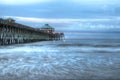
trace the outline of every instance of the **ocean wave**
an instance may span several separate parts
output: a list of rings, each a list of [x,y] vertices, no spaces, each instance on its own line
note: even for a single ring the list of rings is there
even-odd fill
[[[3,80],[29,80],[37,80],[44,79],[42,80],[48,79],[52,80],[63,79],[120,79],[119,75],[119,71],[120,61],[119,57],[115,56],[113,57],[112,55],[110,56],[91,55],[77,54],[77,55],[73,53],[74,54],[69,55],[63,54],[59,54],[59,57],[57,53],[55,54],[43,54],[45,55],[38,53],[40,54],[38,54],[32,53],[28,55],[20,54],[22,55],[15,54],[11,54],[11,56],[10,56],[7,54],[0,57],[0,79]]]
[[[84,44],[80,43],[82,44],[59,44],[56,46],[61,47],[76,47],[74,46],[79,47],[83,46],[92,47],[98,47],[102,48],[107,47],[120,47],[120,44],[88,44],[82,43]]]
[[[14,45],[8,46],[4,46],[0,47],[0,80],[55,80],[62,79],[60,80],[67,79],[79,79],[83,80],[84,79],[88,80],[90,79],[94,80],[101,79],[107,80],[105,79],[114,79],[119,80],[120,78],[119,73],[120,75],[120,51],[119,44],[114,43],[108,44],[110,43],[105,43],[105,44],[97,42],[97,43],[93,41],[94,42],[86,42],[82,41],[84,42],[48,42],[25,44]],[[112,46],[108,46],[109,45],[113,45]],[[106,45],[108,45],[107,46],[103,46]]]
[[[38,46],[34,45],[36,46],[33,45],[29,46],[25,46],[11,47],[6,48],[5,46],[5,48],[1,48],[0,50],[0,54],[7,53],[5,54],[10,53],[15,54],[13,53],[17,54],[15,53],[19,54],[24,53],[29,53],[27,54],[32,53],[42,53],[40,54],[45,53],[50,53],[48,54],[53,53],[59,53],[57,54],[62,53],[120,53],[120,48],[118,47],[112,47],[114,46],[110,47],[106,46],[107,47],[100,47],[103,45],[97,45],[97,47],[94,45],[91,46],[90,44],[89,46],[82,44],[73,44],[75,45],[71,44],[57,44],[59,45],[49,46]],[[70,46],[71,45],[73,46]]]

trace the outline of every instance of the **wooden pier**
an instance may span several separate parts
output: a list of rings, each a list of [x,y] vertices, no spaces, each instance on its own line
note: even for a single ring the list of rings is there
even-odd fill
[[[49,30],[49,29],[41,30],[43,29],[32,28],[32,27],[21,24],[15,22],[15,20],[11,19],[10,18],[5,20],[5,19],[0,18],[0,45],[4,45],[15,44],[23,43],[32,42],[39,41],[54,40],[59,40],[63,38],[64,34],[62,33],[55,33]],[[47,32],[45,31],[47,30]]]

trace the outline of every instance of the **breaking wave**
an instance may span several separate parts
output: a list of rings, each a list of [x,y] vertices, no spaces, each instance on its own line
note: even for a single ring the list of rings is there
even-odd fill
[[[70,44],[59,44],[56,46],[65,47],[71,47],[69,46],[78,47],[84,46],[91,47],[98,47],[102,48],[107,47],[120,47],[120,44],[88,44],[84,43],[78,44],[80,43],[74,44],[68,43]]]

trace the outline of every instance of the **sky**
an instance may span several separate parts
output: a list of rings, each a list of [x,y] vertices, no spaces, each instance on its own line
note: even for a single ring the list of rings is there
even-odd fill
[[[46,23],[50,24],[52,26],[58,31],[69,31],[73,32],[88,31],[98,31],[96,32],[102,31],[106,32],[113,31],[119,32],[120,30],[120,1],[118,0],[0,0],[0,8],[1,12],[0,13],[0,17],[4,18],[8,18],[10,17],[16,20],[16,22],[17,22],[34,27],[40,27]]]

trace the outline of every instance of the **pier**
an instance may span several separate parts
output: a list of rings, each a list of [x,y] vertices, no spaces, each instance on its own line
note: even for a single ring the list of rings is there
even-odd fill
[[[40,28],[35,28],[21,24],[15,22],[15,20],[11,18],[5,19],[0,18],[0,45],[4,45],[17,44],[30,42],[43,41],[56,40],[60,40],[64,37],[64,33],[56,33],[54,32],[54,28],[52,28],[48,25],[50,24],[45,24],[44,27]]]

